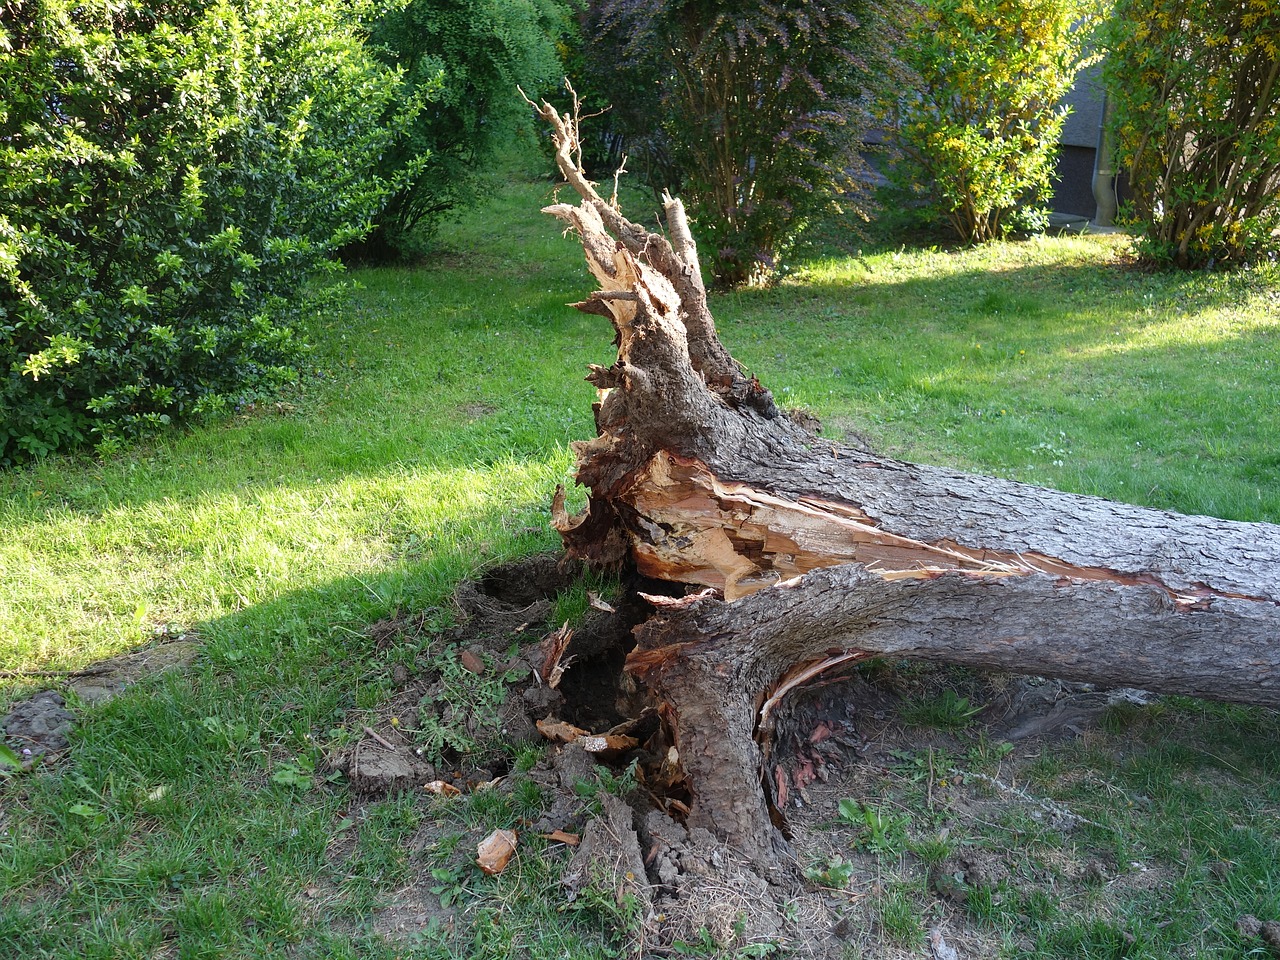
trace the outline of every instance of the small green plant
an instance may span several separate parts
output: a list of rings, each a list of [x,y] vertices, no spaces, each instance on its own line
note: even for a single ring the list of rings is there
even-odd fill
[[[580,778],[575,782],[573,787],[575,794],[591,803],[594,810],[599,804],[599,796],[603,793],[619,797],[625,797],[639,787],[639,758],[632,761],[624,770],[618,773],[607,767],[596,765],[593,779]]]
[[[596,766],[596,772],[603,791],[618,797],[625,797],[636,790],[639,785],[639,759],[635,758],[622,771],[616,772],[610,768],[602,766]]]
[[[944,838],[940,834],[908,841],[908,849],[925,864],[932,865],[941,863],[950,857],[955,845],[949,838]]]
[[[299,756],[296,760],[280,764],[273,773],[271,777],[272,782],[285,787],[296,789],[310,790],[314,786],[315,764],[311,758],[304,756]]]
[[[518,772],[526,773],[535,768],[545,754],[545,748],[535,745],[528,745],[520,748],[517,754],[514,765]]]
[[[882,106],[901,157],[892,174],[899,187],[927,201],[965,243],[996,240],[1015,229],[1043,229],[1053,167],[1065,113],[1059,104],[1087,59],[1083,52],[1091,21],[1100,5],[1094,0],[925,0],[907,27],[898,53],[918,80],[910,91],[890,90]]]
[[[914,948],[920,945],[924,938],[919,906],[911,893],[911,888],[903,884],[890,884],[880,897],[877,906],[883,931],[886,937],[907,948]]]
[[[541,786],[533,780],[521,779],[516,782],[512,792],[512,803],[518,815],[526,819],[531,820],[536,817],[543,807],[545,799]]]
[[[22,761],[20,756],[4,743],[0,741],[0,779],[7,778],[21,771],[22,767]]]
[[[838,856],[833,856],[804,868],[804,876],[810,881],[831,889],[843,890],[847,888],[850,880],[855,876],[857,869],[855,864]]]
[[[913,726],[925,726],[945,730],[962,730],[970,724],[973,717],[983,709],[982,705],[972,705],[966,697],[959,696],[950,688],[945,688],[934,698],[922,700],[904,707],[901,714],[904,721]]]
[[[860,835],[853,841],[856,847],[877,855],[898,856],[907,848],[909,818],[904,815],[892,815],[875,806],[844,797],[838,804],[838,814],[841,820],[860,829]]]
[[[107,818],[105,812],[99,807],[86,802],[79,802],[67,807],[69,813],[96,826],[104,824]]]
[[[413,731],[425,757],[436,763],[445,761],[447,750],[465,756],[498,742],[501,725],[500,709],[507,696],[507,684],[517,679],[517,675],[497,672],[489,655],[483,654],[484,671],[477,673],[467,669],[456,644],[446,644],[437,657],[441,676],[437,694],[419,701],[417,730]]]
[[[707,927],[701,927],[697,934],[697,939],[692,942],[677,940],[672,944],[672,949],[675,953],[685,956],[699,956],[710,957],[719,956],[722,952],[721,946]]]
[[[978,738],[968,750],[966,756],[966,761],[971,767],[980,768],[987,768],[997,764],[1012,753],[1014,749],[1013,744],[1006,741],[991,741],[985,729],[979,732]]]
[[[429,887],[430,892],[437,896],[443,909],[448,909],[469,892],[469,884],[475,872],[464,865],[457,865],[452,867],[433,867],[430,872],[433,882]]]

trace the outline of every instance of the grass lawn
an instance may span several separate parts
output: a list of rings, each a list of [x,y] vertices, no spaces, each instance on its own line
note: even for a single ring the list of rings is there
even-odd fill
[[[314,376],[294,395],[185,434],[160,437],[107,461],[61,458],[0,475],[0,707],[50,681],[32,672],[70,670],[179,633],[198,637],[203,653],[187,670],[147,679],[104,706],[86,709],[69,758],[0,783],[0,957],[157,957],[608,956],[620,948],[606,908],[564,912],[553,894],[554,866],[531,851],[518,878],[438,877],[474,908],[471,927],[393,944],[371,932],[370,916],[411,874],[409,839],[426,824],[458,817],[500,826],[515,813],[500,803],[453,812],[406,797],[357,808],[341,779],[309,776],[327,750],[351,737],[392,690],[394,670],[418,651],[380,648],[366,627],[395,613],[439,607],[442,624],[456,583],[498,561],[554,547],[546,516],[552,489],[570,475],[569,441],[593,435],[586,364],[613,362],[606,322],[565,308],[591,289],[577,246],[537,210],[549,199],[547,182],[512,173],[486,204],[443,230],[442,251],[426,267],[357,271],[360,288],[342,316],[315,320]],[[810,408],[834,435],[856,434],[886,453],[1192,513],[1280,523],[1280,272],[1273,266],[1235,275],[1153,276],[1126,268],[1122,238],[1042,239],[964,251],[876,249],[855,257],[818,249],[779,287],[718,297],[713,304],[726,345],[787,404]],[[1043,790],[1075,797],[1081,772],[1156,799],[1148,820],[1117,810],[1134,856],[1172,861],[1187,850],[1243,864],[1216,886],[1185,888],[1187,917],[1169,932],[1144,905],[1161,892],[1133,890],[1125,922],[1139,932],[1131,942],[1051,902],[992,918],[1011,931],[1005,956],[1241,956],[1227,929],[1239,913],[1280,912],[1280,790],[1274,714],[1174,702],[1140,732],[1114,731],[1126,760],[1102,740],[1063,749],[1037,781]],[[1170,743],[1239,736],[1221,765]],[[1188,927],[1228,932],[1179,946]]]

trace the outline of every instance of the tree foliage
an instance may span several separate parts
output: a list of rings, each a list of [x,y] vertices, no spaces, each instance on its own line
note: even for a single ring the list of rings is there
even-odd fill
[[[1144,231],[1141,249],[1146,258],[1190,269],[1218,262],[1241,262],[1264,251],[1280,249],[1276,231],[1280,229],[1280,6],[1271,0],[1118,0],[1109,28],[1109,50],[1106,68],[1119,143],[1119,158],[1127,167],[1133,195],[1132,210]]]
[[[864,165],[857,151],[871,118],[865,106],[867,93],[892,72],[888,56],[891,26],[878,0],[848,0],[819,4],[788,0],[598,0],[586,25],[592,85],[624,110],[629,145],[649,155],[641,161],[655,189],[676,188],[690,207],[708,250],[716,282],[729,286],[767,279],[815,213],[833,205],[847,212],[865,212],[868,200]]]
[[[371,41],[385,63],[406,70],[403,104],[423,103],[413,122],[383,156],[379,168],[384,178],[405,180],[376,220],[376,230],[351,253],[372,259],[384,259],[403,252],[414,243],[414,231],[428,237],[442,214],[474,197],[487,163],[528,119],[517,85],[534,94],[562,77],[559,42],[571,24],[565,0],[412,0],[386,9],[374,24]]]
[[[108,443],[157,423],[217,410],[252,392],[293,378],[301,347],[293,324],[307,304],[306,285],[336,247],[362,232],[387,195],[387,184],[370,173],[393,133],[380,120],[398,90],[398,75],[372,59],[361,41],[360,4],[307,0],[305,4],[261,5],[235,0],[180,0],[160,5],[131,0],[0,0],[0,198],[0,464],[92,440]]]
[[[1085,44],[1098,4],[1092,0],[923,0],[899,47],[899,56],[915,77],[908,91],[893,91],[882,108],[901,154],[893,175],[896,183],[921,200],[965,242],[982,242],[1002,237],[1013,229],[1041,227],[1066,109],[1059,104],[1086,61]]]

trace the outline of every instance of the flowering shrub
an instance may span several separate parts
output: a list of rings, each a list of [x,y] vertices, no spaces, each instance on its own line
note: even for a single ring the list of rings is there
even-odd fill
[[[1115,15],[1108,27],[1109,51],[1105,71],[1111,93],[1121,161],[1127,166],[1133,195],[1132,212],[1145,232],[1139,248],[1147,259],[1188,268],[1238,261],[1280,245],[1280,80],[1280,8],[1274,0],[1117,0]]]
[[[899,48],[899,56],[916,77],[912,90],[894,92],[881,106],[901,156],[892,178],[910,194],[925,199],[964,242],[982,242],[1002,237],[1012,229],[1040,227],[1066,110],[1058,104],[1088,60],[1084,51],[1096,4],[1091,0],[923,0]]]
[[[298,4],[264,5],[228,0],[195,0],[159,5],[133,0],[0,0],[0,358],[0,465],[88,441],[107,442],[174,419],[209,412],[295,377],[300,348],[292,324],[306,304],[309,278],[330,267],[329,253],[364,230],[389,190],[369,171],[393,134],[380,115],[399,85],[398,74],[375,63],[362,44],[359,3],[313,0]]]

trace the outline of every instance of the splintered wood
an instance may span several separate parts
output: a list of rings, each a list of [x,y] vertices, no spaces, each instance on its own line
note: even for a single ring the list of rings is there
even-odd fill
[[[1042,573],[1069,579],[1160,586],[1156,577],[1120,573],[1114,570],[1070,564],[1042,554],[966,548],[949,539],[930,543],[885,531],[856,506],[813,497],[785,498],[743,484],[719,480],[702,462],[664,452],[653,457],[620,495],[635,509],[633,553],[640,571],[652,578],[715,587],[729,602],[822,568],[855,562],[887,580],[927,579],[945,570],[969,571],[991,578]],[[1204,598],[1205,592],[1169,592],[1178,603],[1192,604]]]

